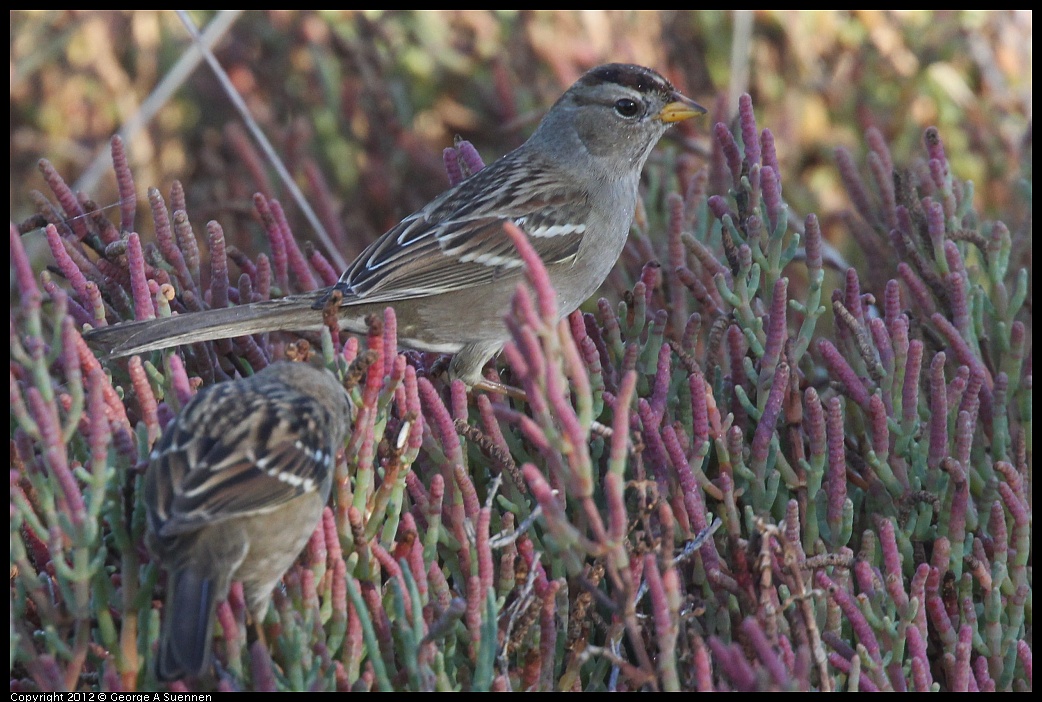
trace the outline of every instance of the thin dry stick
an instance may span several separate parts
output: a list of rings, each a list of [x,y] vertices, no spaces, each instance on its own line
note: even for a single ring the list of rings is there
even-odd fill
[[[185,10],[177,10],[178,15],[194,40],[200,44],[204,56],[232,104],[239,112],[247,127],[299,207],[307,218],[310,225],[316,233],[336,266],[342,271],[347,265],[340,250],[335,246],[330,236],[277,154],[270,142],[252,117],[245,102],[208,46],[202,46],[198,29]]]
[[[203,58],[203,50],[207,51],[221,39],[234,23],[243,10],[221,10],[206,28],[201,37],[183,53],[176,63],[153,90],[137,110],[121,127],[118,134],[127,145],[131,144],[134,137],[145,125],[149,123],[193,72]],[[73,190],[77,192],[94,192],[101,177],[111,169],[111,152],[107,141],[89,166],[76,182]]]

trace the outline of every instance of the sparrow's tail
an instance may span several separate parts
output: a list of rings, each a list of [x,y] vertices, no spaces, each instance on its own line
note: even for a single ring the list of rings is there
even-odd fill
[[[187,568],[170,574],[167,586],[169,590],[163,613],[159,648],[156,661],[156,678],[164,683],[185,678],[198,678],[209,664],[217,590],[221,585],[211,576]]]
[[[89,331],[84,336],[90,346],[104,356],[115,358],[193,343],[277,331],[314,331],[323,327],[323,312],[313,306],[323,297],[321,291],[231,307],[201,311],[148,320],[122,323]]]

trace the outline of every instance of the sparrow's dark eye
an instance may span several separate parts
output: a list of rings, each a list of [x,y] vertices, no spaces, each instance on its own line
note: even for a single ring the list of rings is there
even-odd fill
[[[614,107],[615,111],[622,117],[633,117],[639,112],[639,106],[637,102],[627,98],[616,100]]]

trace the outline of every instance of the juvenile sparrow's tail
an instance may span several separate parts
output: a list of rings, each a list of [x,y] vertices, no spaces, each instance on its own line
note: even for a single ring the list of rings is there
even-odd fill
[[[92,330],[83,334],[89,345],[103,355],[115,358],[193,343],[277,331],[314,331],[323,327],[323,312],[313,307],[326,291],[316,291],[277,299],[224,308],[205,310],[149,320],[122,323]]]
[[[185,678],[197,678],[203,673],[209,661],[216,604],[215,595],[222,584],[216,582],[216,574],[207,575],[189,567],[169,574],[168,591],[162,619],[160,641],[155,670],[157,679],[164,683]]]

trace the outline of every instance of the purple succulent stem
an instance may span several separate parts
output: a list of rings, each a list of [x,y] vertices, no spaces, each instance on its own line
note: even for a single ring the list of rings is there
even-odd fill
[[[824,457],[827,451],[826,426],[822,405],[817,391],[812,387],[808,387],[805,393],[805,400],[804,404],[806,413],[804,421],[808,440],[809,453],[811,458]]]
[[[60,511],[69,516],[74,527],[78,530],[82,529],[87,517],[86,510],[81,490],[68,463],[57,406],[54,401],[46,398],[37,387],[31,386],[25,390],[28,412],[34,421],[39,432],[39,443],[44,447],[43,452],[44,462],[60,490],[55,494]]]
[[[104,388],[106,384],[111,385],[107,375],[99,370],[91,373],[88,378],[87,416],[91,418],[88,430],[88,439],[90,450],[92,470],[96,473],[108,464],[108,453],[112,439],[112,433],[108,419],[105,415]]]
[[[981,407],[980,412],[987,426],[991,425],[993,400],[992,391],[994,384],[993,377],[951,322],[941,314],[935,313],[930,317],[942,335],[948,342],[959,363],[969,366],[972,372],[980,373],[983,378],[983,383],[979,395]]]
[[[329,287],[335,284],[339,278],[339,274],[337,270],[322,252],[312,246],[306,246],[307,260],[311,267],[317,272],[320,283],[323,287]]]
[[[176,241],[176,249],[181,253],[187,276],[187,280],[183,279],[182,274],[178,272],[179,281],[198,293],[198,287],[197,283],[200,273],[200,256],[197,239],[189,221],[186,211],[182,209],[173,210],[173,230]]]
[[[844,505],[847,498],[846,468],[842,406],[839,397],[832,397],[827,402],[826,418],[828,449],[828,463],[826,483],[827,505],[827,520],[834,540],[838,540],[841,531]],[[837,543],[833,544],[837,546],[844,545]]]
[[[934,630],[947,651],[953,650],[956,640],[956,633],[953,627],[944,603],[939,594],[941,575],[940,569],[934,566],[930,566],[929,574],[926,579],[925,592],[925,602],[920,605],[925,606],[926,612]]]
[[[902,564],[902,559],[897,541],[893,522],[889,519],[881,519],[879,523],[879,539],[885,576],[885,587],[892,601],[896,604],[899,611],[904,611],[908,604],[909,597],[904,587]]]
[[[900,278],[905,284],[912,298],[922,313],[927,316],[933,315],[936,311],[936,306],[929,288],[919,275],[906,263],[903,261],[898,264],[898,273]]]
[[[588,443],[588,433],[580,421],[579,414],[570,402],[570,396],[574,392],[581,409],[591,396],[589,380],[575,344],[567,331],[567,321],[561,320],[558,325],[558,336],[566,377],[555,368],[547,374],[547,389],[551,405],[563,433],[575,449],[569,458],[573,471],[573,479],[588,483],[585,487],[574,486],[578,491],[577,496],[587,496],[592,493],[592,480],[590,473],[588,452],[582,449]],[[590,411],[587,405],[586,414]]]
[[[992,504],[988,524],[988,534],[991,538],[992,544],[992,562],[997,564],[1006,565],[1008,561],[1008,536],[1002,500],[995,500]]]
[[[771,374],[769,370],[777,367],[782,351],[788,338],[786,313],[787,303],[787,291],[788,279],[783,277],[775,281],[773,291],[763,355],[760,367],[769,371],[765,376],[769,383]]]
[[[318,287],[305,258],[292,232],[280,202],[272,198],[269,202],[271,212],[285,246],[289,269],[293,272],[297,290],[302,291],[312,291]]]
[[[865,318],[862,303],[862,298],[859,278],[855,268],[848,268],[845,275],[844,302],[847,309],[859,323],[864,324]]]
[[[879,642],[874,631],[855,600],[846,589],[838,584],[826,575],[824,571],[815,572],[815,581],[818,587],[828,592],[833,600],[840,608],[847,619],[857,639],[864,647],[875,664],[875,674],[871,678],[872,682],[878,685],[883,689],[890,689],[889,680],[884,676]],[[870,672],[863,669],[863,673]]]
[[[991,676],[988,667],[988,662],[987,658],[983,656],[979,656],[973,663],[974,678],[979,692],[996,692],[996,686],[995,680]]]
[[[898,281],[894,279],[887,280],[884,296],[884,318],[887,328],[892,336],[894,333],[894,326],[897,321],[902,315],[902,305],[900,289],[900,285]]]
[[[848,396],[864,410],[868,412],[870,395],[864,384],[836,347],[828,339],[821,338],[818,342],[818,348],[833,378],[837,380]]]
[[[417,585],[417,589],[422,601],[428,601],[429,586],[426,567],[423,556],[423,546],[420,538],[413,538],[412,544],[408,551],[407,558],[409,569]],[[406,535],[411,534],[418,535],[418,529],[412,513],[404,512],[402,516],[402,523],[401,533]]]
[[[924,142],[929,160],[935,160],[946,165],[947,161],[943,143],[940,137],[939,131],[936,127],[932,126],[926,129],[924,133]],[[936,183],[936,188],[941,188],[944,183]]]
[[[23,314],[29,316],[38,314],[42,300],[42,294],[38,286],[27,254],[17,227],[12,223],[10,227],[10,244],[11,268],[16,280],[19,299],[21,303]],[[12,325],[12,338],[15,336]]]
[[[136,192],[134,186],[133,178],[122,139],[118,135],[114,135],[110,142],[111,153],[119,196],[120,208],[120,232],[128,232],[134,230],[134,219],[136,211]]]
[[[301,602],[306,610],[317,611],[319,607],[319,599],[315,574],[311,569],[301,569],[295,572],[299,573]]]
[[[128,265],[131,277],[131,285],[135,310],[135,320],[141,321],[155,318],[155,313],[150,293],[144,265],[144,260],[139,237],[136,232],[132,232],[128,235],[127,246],[127,255]]]
[[[464,178],[463,172],[461,167],[456,149],[452,147],[448,147],[443,150],[443,165],[447,174],[450,187],[458,185]]]
[[[926,591],[926,584],[931,571],[929,564],[921,563],[916,569],[909,586],[909,596],[918,600],[919,606],[912,624],[918,629],[921,640],[925,643],[927,635],[927,619],[925,603],[927,598]]]
[[[966,282],[963,274],[953,273],[945,277],[952,320],[955,326],[965,338],[971,335],[970,322],[970,315],[966,293]]]
[[[1031,514],[1030,509],[1024,501],[1016,495],[1013,487],[1006,483],[1000,482],[997,487],[1003,504],[1010,513],[1014,521],[1013,544],[1016,548],[1014,562],[1014,570],[1020,568],[1019,561],[1027,561],[1027,555],[1030,550],[1030,530]]]
[[[479,511],[475,526],[475,549],[477,553],[478,571],[480,579],[482,592],[486,592],[494,586],[494,568],[493,557],[489,542],[490,540],[491,509],[483,506]]]
[[[461,140],[456,146],[459,158],[466,169],[472,174],[476,173],[485,167],[483,160],[477,150],[472,143],[466,140]]]
[[[971,692],[971,682],[975,683],[971,675],[970,657],[972,638],[972,633],[969,626],[964,625],[959,628],[958,638],[955,648],[954,663],[950,672],[949,689],[954,692]]]
[[[651,395],[650,408],[656,418],[657,422],[661,422],[668,400],[671,372],[671,349],[668,343],[663,343],[659,350],[655,376]]]
[[[871,435],[873,450],[880,461],[886,462],[889,453],[890,439],[889,434],[888,415],[882,399],[877,393],[871,397],[868,415],[871,429]]]
[[[431,517],[441,514],[445,487],[444,477],[439,473],[435,473],[431,478],[430,490],[429,495],[414,471],[409,471],[406,475],[407,488],[413,501],[429,525]]]
[[[734,222],[738,222],[738,213],[731,209],[726,198],[719,195],[712,195],[707,199],[707,204],[710,211],[716,219],[722,222],[728,217]],[[707,257],[711,256],[713,260],[713,267],[722,269],[723,265],[719,261],[712,252],[706,249]],[[683,239],[690,249],[693,245],[692,242],[699,242],[692,236],[685,236]]]
[[[798,560],[802,560],[806,558],[806,553],[801,542],[801,535],[803,532],[803,526],[800,514],[801,514],[800,500],[793,498],[787,503],[784,521],[785,536],[797,553]]]
[[[660,573],[655,554],[647,553],[644,560],[644,577],[647,584],[652,616],[654,622],[658,654],[658,670],[663,691],[680,691],[680,684],[676,667],[676,647],[678,632],[678,609],[679,601],[677,575],[674,568],[668,566],[665,573]]]
[[[254,296],[252,279],[245,273],[241,273],[238,280],[237,288],[238,300],[237,304],[246,304],[260,299]]]
[[[670,296],[671,313],[671,324],[674,329],[681,329],[688,314],[687,297],[683,292],[683,286],[677,279],[676,268],[686,265],[686,252],[682,238],[682,232],[685,224],[684,201],[678,193],[670,193],[667,197],[666,205],[668,214],[667,223],[667,262],[666,270]]]
[[[776,650],[774,645],[756,618],[750,616],[745,618],[740,625],[742,632],[761,664],[772,679],[774,685],[781,689],[793,678],[792,671],[788,669]]]
[[[704,640],[696,634],[691,634],[693,658],[691,670],[698,692],[709,692],[714,691],[712,667],[713,669],[713,661]]]
[[[924,348],[922,341],[918,340],[908,342],[907,358],[904,371],[904,381],[902,389],[902,423],[905,434],[909,433],[918,420],[919,382],[921,373]],[[906,329],[899,327],[900,332],[895,338],[899,343],[907,337]]]
[[[260,692],[277,692],[277,684],[270,654],[262,641],[257,640],[249,647],[250,659],[250,672],[252,684],[250,689]]]
[[[699,277],[688,268],[681,266],[676,269],[675,273],[678,281],[691,292],[696,302],[698,302],[705,314],[714,317],[721,313],[721,307],[711,292],[715,287],[707,287]]]
[[[944,256],[950,273],[957,274],[963,278],[964,284],[968,288],[967,276],[969,275],[967,270],[961,253],[958,246],[954,241],[946,240],[943,245]]]
[[[272,273],[271,262],[267,255],[262,253],[257,256],[255,272],[252,276],[255,290],[261,300],[265,300],[270,299],[270,295],[272,279]]]
[[[955,445],[954,457],[963,466],[972,466],[971,453],[972,444],[976,425],[975,416],[965,411],[959,413],[956,422]]]
[[[717,122],[714,126],[714,135],[717,144],[720,148],[731,176],[732,186],[736,191],[740,186],[742,173],[742,158],[736,141],[727,126],[721,122]]]
[[[49,161],[42,158],[37,164],[45,181],[56,197],[64,215],[63,222],[71,228],[77,241],[82,241],[88,234],[87,223],[85,217],[85,213],[75,195],[60,175]]]
[[[128,371],[141,413],[142,419],[147,427],[150,444],[157,440],[161,431],[158,419],[157,410],[158,404],[151,387],[140,356],[131,356],[129,360]]]
[[[176,179],[172,181],[169,197],[170,205],[169,210],[172,212],[183,211],[187,211],[185,190],[180,180]]]
[[[745,155],[743,165],[748,169],[761,164],[760,151],[760,145],[751,96],[745,92],[739,97],[738,116]]]
[[[661,494],[670,494],[670,468],[668,458],[661,438],[660,420],[653,412],[648,402],[641,398],[638,402],[638,412],[642,426],[642,432],[645,443],[645,456],[652,469]]]
[[[86,288],[87,280],[83,273],[70,256],[67,247],[73,244],[66,244],[52,223],[45,226],[45,233],[50,250],[60,272],[69,282],[77,297],[81,302],[86,303],[89,299]],[[15,227],[12,232],[12,258],[14,263],[14,244],[16,237],[21,247],[21,239]],[[34,280],[31,270],[29,270],[30,280]],[[22,280],[21,273],[18,280]],[[23,294],[22,299],[26,299]]]
[[[478,519],[480,507],[480,502],[474,485],[466,471],[461,465],[457,465],[454,469],[453,473],[457,486],[460,490],[463,502],[465,517],[473,522]]]
[[[160,191],[154,187],[148,189],[148,198],[154,223],[156,242],[163,257],[171,266],[178,281],[183,290],[196,290],[195,284],[180,248],[177,245],[167,209]]]
[[[924,197],[923,202],[928,236],[933,248],[933,258],[940,272],[945,274],[949,272],[946,258],[944,254],[945,232],[945,218],[942,205],[929,197]]]
[[[450,404],[452,419],[468,423],[468,406],[467,389],[465,383],[459,379],[454,379],[450,386]]]
[[[783,362],[778,365],[771,383],[770,391],[762,413],[755,430],[750,455],[750,461],[761,487],[765,486],[768,453],[771,440],[775,433],[778,418],[780,415],[788,384],[790,370],[788,364]]]
[[[644,298],[645,304],[649,309],[652,305],[655,291],[661,286],[662,280],[662,265],[656,261],[647,261],[642,268],[640,280],[644,285]]]
[[[518,553],[528,568],[535,571],[533,590],[537,596],[542,597],[550,590],[550,583],[547,578],[545,570],[541,562],[536,560],[535,548],[531,539],[526,536],[523,536],[517,540]]]
[[[878,355],[880,365],[883,370],[887,390],[890,390],[895,367],[894,345],[884,321],[879,318],[873,318],[868,321],[868,329],[872,337],[873,344]],[[883,397],[888,413],[893,413],[891,392],[885,392]]]
[[[381,598],[381,589],[369,582],[363,582],[357,585],[360,591],[371,619],[378,643],[379,651],[368,651],[369,656],[382,656],[386,659],[390,652],[394,650],[390,619],[383,605]]]
[[[785,210],[784,203],[782,199],[780,178],[776,170],[765,166],[761,171],[761,188],[764,202],[766,206],[769,226],[769,234],[773,235],[779,229],[779,223],[784,224]]]
[[[920,692],[930,692],[933,682],[930,663],[927,653],[925,640],[922,636],[918,627],[910,625],[906,630],[906,644],[909,658],[911,662],[913,690]],[[919,608],[922,610],[922,603]]]
[[[496,420],[492,402],[486,394],[479,394],[476,400],[479,412],[482,422],[482,428],[486,437],[489,438],[498,449],[506,454],[510,454],[509,446],[506,441],[499,424]]]
[[[707,642],[712,653],[712,658],[721,674],[731,681],[734,691],[751,692],[757,689],[757,674],[739,644],[726,644],[717,637],[712,635]]]
[[[701,373],[696,372],[689,376],[688,380],[691,397],[692,413],[692,446],[696,450],[710,438],[710,431],[708,397],[709,390]]]
[[[107,326],[106,309],[104,301],[100,291],[96,283],[88,281],[86,285],[87,300],[84,302],[88,307],[92,318],[90,322],[95,328]]]
[[[859,591],[870,600],[876,598],[879,594],[879,577],[872,565],[865,561],[858,559],[853,566],[853,572]]]
[[[281,230],[271,210],[268,199],[261,193],[256,193],[253,197],[254,206],[267,233],[272,254],[272,260],[275,281],[285,294],[289,289],[287,245],[282,236]]]
[[[452,418],[437,392],[429,380],[421,377],[417,381],[419,393],[427,423],[435,434],[437,442],[442,448],[447,460],[454,465],[463,465],[462,451]],[[447,483],[451,484],[453,477],[450,473],[443,473]]]
[[[928,465],[931,469],[936,469],[947,454],[948,448],[948,436],[947,429],[948,411],[947,394],[945,385],[944,368],[946,360],[944,352],[938,352],[934,357],[931,363],[930,374],[930,408]]]
[[[682,493],[684,504],[692,532],[697,535],[709,527],[706,517],[708,513],[702,491],[703,490],[682,449],[673,427],[667,425],[663,431],[663,440],[675,468]],[[710,539],[699,550],[706,568],[719,567],[719,557],[714,540]]]
[[[259,285],[257,265],[242,251],[233,245],[226,245],[226,256],[233,261],[243,274],[247,275],[251,280],[251,284],[255,286]],[[194,241],[194,233],[192,237]]]
[[[776,175],[780,175],[781,171],[779,166],[773,134],[769,128],[764,128],[760,133],[761,155],[761,161],[764,167],[773,169]]]
[[[1032,686],[1033,674],[1032,651],[1027,641],[1021,639],[1017,641],[1017,649],[1018,659],[1020,660],[1026,675],[1027,684]]]

